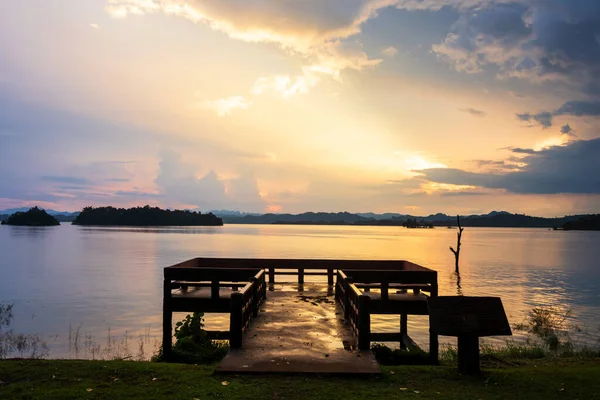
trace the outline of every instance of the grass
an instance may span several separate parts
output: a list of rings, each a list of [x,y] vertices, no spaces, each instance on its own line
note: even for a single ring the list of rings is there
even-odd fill
[[[150,399],[325,399],[379,399],[398,398],[415,399],[419,398],[440,399],[600,399],[600,359],[560,359],[531,361],[508,367],[486,369],[481,376],[473,377],[460,376],[453,367],[407,366],[383,367],[383,374],[377,377],[361,378],[297,375],[221,376],[213,374],[213,366],[203,366],[126,361],[19,360],[0,360],[0,399],[107,399],[129,398]]]

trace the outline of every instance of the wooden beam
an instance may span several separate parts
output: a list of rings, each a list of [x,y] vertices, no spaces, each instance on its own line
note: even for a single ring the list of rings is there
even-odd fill
[[[165,361],[170,360],[172,355],[172,313],[170,301],[171,299],[171,282],[169,279],[165,279],[163,285],[163,334],[162,339],[163,345],[163,357]]]

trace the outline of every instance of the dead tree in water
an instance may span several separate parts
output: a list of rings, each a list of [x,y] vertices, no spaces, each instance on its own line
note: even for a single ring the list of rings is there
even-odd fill
[[[459,231],[457,233],[457,245],[456,250],[452,247],[450,245],[450,250],[451,250],[455,257],[455,270],[457,274],[459,271],[459,260],[461,244],[461,239],[464,228],[461,227],[460,220],[459,216],[457,214],[457,223]]]

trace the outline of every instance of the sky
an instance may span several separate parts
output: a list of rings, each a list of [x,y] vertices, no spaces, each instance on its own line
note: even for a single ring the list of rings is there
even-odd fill
[[[0,0],[0,209],[34,205],[73,212],[87,206],[120,206],[151,205],[202,210],[225,209],[252,212],[287,212],[324,211],[473,214],[499,210],[544,216],[600,212],[600,1],[591,0],[164,0]]]

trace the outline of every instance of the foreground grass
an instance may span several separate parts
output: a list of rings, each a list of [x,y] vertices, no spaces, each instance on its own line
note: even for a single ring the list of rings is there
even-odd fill
[[[463,399],[600,399],[600,360],[567,360],[563,359],[486,369],[480,377],[467,377],[458,375],[453,367],[402,366],[384,367],[382,376],[366,378],[351,378],[320,376],[285,376],[271,375],[249,376],[225,376],[213,375],[213,368],[208,366],[122,361],[14,360],[0,361],[0,399],[130,399],[214,399],[370,399],[398,398]]]

